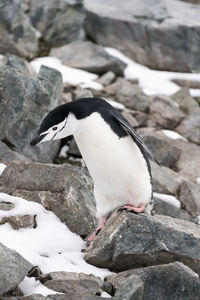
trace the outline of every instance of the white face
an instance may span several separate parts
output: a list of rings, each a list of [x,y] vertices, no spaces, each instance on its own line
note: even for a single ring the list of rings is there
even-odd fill
[[[41,133],[39,136],[39,137],[46,134],[46,135],[38,144],[42,143],[42,142],[55,140],[64,138],[74,134],[75,132],[79,121],[76,118],[72,113],[70,113],[67,118],[65,118],[62,122],[51,127],[46,131]]]

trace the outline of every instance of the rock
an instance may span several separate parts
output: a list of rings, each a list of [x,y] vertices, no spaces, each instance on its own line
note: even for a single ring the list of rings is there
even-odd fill
[[[149,100],[148,96],[145,95],[142,90],[137,84],[133,84],[130,82],[124,79],[123,79],[119,81],[119,84],[116,93],[116,100],[120,102],[126,106],[127,108],[144,112],[146,111],[149,105]]]
[[[122,114],[130,124],[132,127],[138,127],[139,125],[137,121],[133,116],[130,112],[129,114],[129,110],[124,110],[122,113]]]
[[[113,299],[120,300],[129,300],[134,299],[141,300],[143,299],[144,285],[142,281],[139,277],[134,275],[131,275],[123,281],[122,279],[118,286],[114,296]]]
[[[105,86],[106,86],[110,84],[115,80],[116,76],[114,72],[110,71],[107,72],[100,77],[97,81],[101,84]]]
[[[49,297],[52,295],[44,296],[40,294],[31,294],[33,295],[25,296],[18,296],[6,297],[2,297],[2,300],[48,300],[52,299]]]
[[[182,209],[180,209],[160,199],[158,199],[154,198],[153,213],[154,214],[160,215],[164,215],[183,220],[192,222],[197,223],[197,220],[192,217],[188,212]]]
[[[62,62],[64,64],[68,66],[81,69],[90,72],[99,74],[103,74],[106,72],[111,71],[118,75],[123,75],[123,71],[127,65],[121,61],[117,58],[112,56],[106,52],[102,46],[93,43],[89,41],[76,41],[58,48],[53,48],[50,52],[51,56],[59,58]]]
[[[70,142],[68,152],[67,151],[68,155],[72,155],[70,156],[81,158],[82,156],[76,143],[74,139],[74,137]]]
[[[62,102],[62,79],[61,75],[57,70],[43,66],[41,68],[37,78],[35,77],[25,75],[22,67],[21,66],[21,60],[17,63],[17,57],[12,65],[12,66],[8,65],[0,69],[0,97],[2,100],[0,104],[0,110],[2,111],[0,125],[0,139],[4,141],[9,147],[13,149],[21,155],[35,161],[52,162],[58,151],[59,142],[57,141],[51,145],[44,144],[34,147],[35,148],[30,147],[29,142],[38,129],[42,119],[47,112]],[[13,159],[24,159],[20,156],[13,153]],[[9,156],[9,160],[12,160],[12,156],[10,152]],[[20,68],[22,68],[23,73],[20,72]]]
[[[0,243],[0,295],[10,290],[15,287],[21,282],[28,272],[32,267],[32,265],[19,254],[15,251],[7,247]]]
[[[84,3],[87,11],[87,15],[85,25],[86,32],[89,37],[97,43],[109,47],[116,48],[136,61],[144,65],[146,65],[154,69],[159,69],[183,72],[200,71],[200,60],[197,53],[200,45],[199,40],[195,37],[199,35],[200,13],[200,6],[187,3],[175,0],[160,1],[154,0],[135,0],[133,6],[131,0],[120,1],[106,0],[102,0],[100,4],[98,0],[86,0]],[[186,13],[188,17],[188,23],[184,22]],[[191,45],[191,47],[184,47],[184,45]]]
[[[184,179],[184,178],[174,171],[168,168],[163,166],[161,167],[156,164],[156,163],[151,161],[151,167],[153,182],[153,191],[156,192],[166,194],[170,194],[175,195],[178,193],[179,189],[180,186]]]
[[[10,145],[8,141],[4,140],[4,142],[1,142],[0,140],[0,162],[7,162],[7,163],[14,160],[23,161],[29,161],[30,159],[16,152],[12,146],[13,145]],[[7,143],[8,145],[5,144]]]
[[[189,89],[187,88],[196,89],[200,89],[200,81],[195,80],[183,79],[172,79],[171,81],[180,86],[181,87],[183,87],[185,91]],[[179,90],[182,91],[182,90],[183,89]],[[177,94],[179,92],[178,90]]]
[[[80,87],[78,87],[75,92],[75,99],[83,98],[92,97],[93,97],[93,95],[91,91],[86,89],[84,89]]]
[[[184,118],[185,114],[179,109],[178,104],[171,100],[170,98],[162,96],[155,96],[150,104],[150,109],[151,119],[153,123],[157,126],[161,127],[159,128],[171,129],[175,128],[181,121]]]
[[[9,164],[0,178],[0,191],[23,197],[28,200],[37,202],[41,204],[46,208],[54,212],[68,227],[72,231],[82,236],[86,236],[93,230],[96,225],[96,220],[95,216],[96,212],[95,207],[95,201],[93,197],[91,179],[85,174],[83,169],[73,166],[67,164],[57,165],[35,163],[17,162],[13,162]]]
[[[0,4],[0,29],[1,33],[0,40],[0,53],[5,54],[9,53],[30,59],[37,55],[38,48],[38,42],[36,36],[36,31],[31,25],[28,18],[24,13],[21,7],[21,1],[15,0],[3,0]]]
[[[189,90],[187,87],[185,87],[183,88],[173,95],[171,97],[175,102],[179,104],[179,107],[183,112],[188,113],[195,113],[200,112],[200,107],[195,99],[190,95]],[[200,81],[199,84],[200,86]]]
[[[176,131],[182,135],[190,141],[194,143],[196,143],[200,145],[200,112],[198,113],[189,114],[180,124],[176,129]]]
[[[194,270],[195,272],[200,273],[200,255],[199,251],[200,235],[200,227],[193,223],[182,220],[160,215],[151,216],[143,214],[135,214],[124,211],[118,211],[116,209],[107,222],[105,226],[86,250],[84,258],[89,263],[101,267],[106,267],[113,271],[120,271],[132,268],[156,265],[178,261],[182,262]]]
[[[0,201],[0,210],[7,211],[11,210],[16,206],[12,203],[3,201],[1,203]],[[0,200],[1,201],[1,198]]]
[[[43,283],[45,286],[58,292],[65,293],[66,297],[72,299],[70,300],[82,299],[82,297],[91,295],[95,295],[98,293],[100,293],[103,285],[103,283],[100,278],[96,277],[92,274],[88,275],[83,273],[63,272],[52,272],[48,274],[47,275],[48,280]]]
[[[194,300],[198,300],[199,298],[200,291],[199,276],[188,267],[182,263],[178,262],[156,266],[152,266],[144,268],[140,268],[132,270],[125,271],[118,274],[115,274],[108,277],[107,278],[108,281],[113,284],[114,288],[118,290],[118,289],[127,285],[127,282],[133,282],[134,278],[136,278],[144,284],[143,295],[141,299],[146,299],[150,300],[161,299],[166,300],[171,299],[184,300],[182,299]],[[133,299],[132,297],[127,299]]]
[[[60,0],[53,0],[47,3],[46,0],[35,0],[30,2],[29,11],[29,15],[32,25],[39,31],[41,35],[43,40],[50,46],[60,46],[70,42],[84,38],[84,33],[83,29],[84,15],[82,1],[76,0],[71,1],[69,0],[64,1]]]
[[[138,111],[130,110],[129,109],[129,113],[135,118],[138,123],[138,126],[141,127],[146,127],[147,125],[148,115],[146,113]]]
[[[176,163],[179,159],[181,154],[181,150],[177,147],[165,140],[151,134],[145,134],[141,136],[148,147],[149,147],[159,161],[160,161],[161,165],[172,168]]]
[[[0,224],[1,225],[7,223],[9,223],[12,227],[12,228],[16,230],[20,228],[36,228],[37,225],[36,224],[35,216],[26,215],[24,216],[17,216],[5,217],[1,219]]]
[[[196,184],[192,183],[188,181],[185,181],[181,184],[180,189],[180,194],[179,198],[182,203],[186,209],[192,216],[196,217],[200,215],[200,187]]]

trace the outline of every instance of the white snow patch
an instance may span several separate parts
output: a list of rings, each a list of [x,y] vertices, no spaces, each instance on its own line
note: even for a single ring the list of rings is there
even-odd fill
[[[127,63],[127,67],[125,68],[124,73],[125,78],[130,80],[134,79],[138,79],[140,85],[143,89],[146,94],[149,95],[161,94],[164,95],[171,95],[177,92],[181,88],[170,80],[175,79],[185,79],[197,81],[200,81],[200,73],[185,73],[173,72],[153,70],[145,66],[139,64],[135,62],[123,54],[119,51],[113,48],[106,47],[105,49],[110,55],[114,56]],[[200,96],[200,90],[190,89],[191,96]]]
[[[0,163],[0,176],[1,176],[7,166],[8,165],[6,165],[2,163]]]
[[[57,70],[62,74],[64,84],[66,82],[74,86],[80,86],[84,88],[90,88],[94,89],[99,90],[103,89],[103,86],[99,83],[94,81],[98,78],[98,75],[85,71],[78,69],[73,68],[63,65],[59,59],[54,57],[41,57],[33,60],[30,64],[36,73],[38,73],[42,65],[53,68]]]
[[[19,288],[23,294],[24,296],[28,296],[34,294],[40,294],[44,296],[55,294],[63,294],[58,292],[57,292],[48,288],[42,284],[37,280],[34,278],[25,277],[23,281],[19,284]]]
[[[111,295],[104,291],[101,293],[101,297],[110,298],[111,298]]]
[[[69,146],[68,145],[64,145],[61,149],[59,155],[57,156],[67,158],[67,152],[69,148]]]
[[[197,177],[196,179],[196,183],[200,185],[200,177]]]
[[[37,39],[38,37],[38,39],[42,37],[42,33],[38,30],[34,28],[35,30],[35,35]]]
[[[0,211],[0,220],[4,217],[24,215],[36,215],[37,228],[22,228],[18,230],[14,230],[8,223],[0,226],[0,242],[10,248],[15,250],[35,266],[39,266],[43,273],[47,273],[56,271],[77,272],[82,272],[88,274],[93,274],[102,278],[112,273],[108,270],[95,267],[85,262],[83,258],[83,254],[81,251],[85,246],[85,242],[77,235],[71,232],[64,223],[63,223],[51,212],[46,210],[43,206],[38,203],[26,200],[20,197],[15,197],[4,193],[0,193],[0,201],[7,201],[15,204],[15,208],[9,211]],[[28,282],[26,279],[22,287],[30,286],[38,288],[38,282]]]
[[[126,107],[122,104],[113,100],[104,98],[103,99],[115,108],[119,110],[124,110],[125,108]]]
[[[154,192],[153,195],[154,197],[162,200],[180,209],[181,205],[180,201],[175,197],[174,196],[165,194],[157,193]]]
[[[162,130],[163,133],[168,137],[174,140],[179,139],[184,139],[182,140],[187,141],[187,139],[178,133],[174,131],[168,130]]]

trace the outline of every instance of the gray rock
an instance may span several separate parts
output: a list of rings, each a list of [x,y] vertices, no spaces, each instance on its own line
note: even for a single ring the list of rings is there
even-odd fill
[[[122,114],[130,124],[132,127],[137,127],[139,126],[138,122],[129,111],[130,110],[124,110],[122,113]]]
[[[171,81],[180,86],[181,87],[188,89],[189,88],[195,89],[199,89],[200,87],[200,81],[196,80],[182,79],[172,79]],[[178,90],[177,94],[179,92]]]
[[[2,297],[2,300],[49,300],[52,299],[48,297],[51,295],[45,296],[44,296],[40,294],[31,294],[33,295],[25,296],[18,296],[6,297]]]
[[[125,280],[121,280],[121,281],[117,287],[117,289],[113,298],[113,299],[118,300],[135,300],[133,299],[141,300],[143,299],[144,285],[142,281],[139,277],[134,275],[130,275],[127,279],[126,277]]]
[[[74,139],[74,137],[70,142],[68,151],[67,153],[72,156],[81,158],[82,156],[76,143]]]
[[[65,293],[65,296],[71,300],[82,299],[82,297],[91,295],[95,295],[98,293],[100,293],[103,285],[103,283],[100,278],[96,277],[92,274],[88,275],[83,273],[61,272],[54,272],[47,274],[48,278],[48,280],[44,282],[45,286],[58,292]]]
[[[192,222],[197,223],[197,220],[192,217],[188,212],[182,209],[180,209],[160,199],[158,199],[154,198],[153,203],[154,201],[153,210],[153,214],[164,215],[183,220]]]
[[[153,191],[155,192],[174,195],[178,194],[179,188],[184,179],[182,176],[181,176],[176,172],[168,168],[163,166],[161,167],[159,166],[155,163],[151,161],[151,168],[153,180]]]
[[[200,215],[200,188],[198,185],[188,181],[185,181],[181,184],[180,189],[180,194],[179,198],[182,203],[186,209],[192,216],[196,217]]]
[[[7,211],[11,210],[16,206],[14,204],[9,202],[1,201],[1,200],[0,198],[1,203],[0,201],[0,210]]]
[[[188,267],[178,261],[173,263],[136,269],[122,272],[121,273],[112,275],[106,278],[110,282],[111,282],[117,291],[120,287],[126,286],[127,282],[134,280],[134,277],[138,278],[144,285],[143,295],[141,299],[146,300],[144,299],[153,300],[160,299],[165,300],[174,299],[181,300],[185,299],[192,300],[199,300],[200,291],[199,276]],[[132,299],[138,299],[137,297]]]
[[[172,168],[176,163],[179,159],[181,154],[181,150],[177,147],[165,140],[151,134],[143,134],[142,137],[147,146],[148,146],[155,155],[162,165]]]
[[[0,178],[0,191],[15,195],[16,196],[21,196],[28,200],[34,201],[42,204],[46,208],[54,212],[68,227],[72,231],[80,235],[85,236],[89,234],[93,230],[96,225],[96,220],[95,216],[96,212],[95,207],[95,202],[92,191],[93,187],[90,178],[85,174],[83,169],[65,164],[59,165],[19,162],[11,162],[8,166]]]
[[[6,142],[8,146],[14,147],[15,151],[35,161],[52,162],[58,150],[59,144],[57,141],[51,145],[43,144],[32,148],[29,144],[30,140],[36,133],[43,117],[50,110],[61,103],[62,99],[62,78],[60,73],[54,69],[42,66],[37,78],[28,76],[20,72],[19,66],[21,62],[21,59],[17,65],[17,57],[13,66],[7,65],[0,69],[0,97],[2,100],[0,104],[1,117],[0,126],[0,139]],[[12,160],[12,155],[9,155],[9,160]],[[13,155],[16,160],[19,156]]]
[[[85,0],[85,4],[87,12],[86,22],[85,26],[87,34],[96,42],[104,46],[116,48],[143,65],[146,65],[154,69],[160,69],[184,72],[199,71],[200,67],[200,60],[198,56],[199,40],[195,37],[199,35],[200,13],[200,6],[187,3],[175,0],[165,0],[161,1],[155,0],[134,0],[134,6],[131,0],[126,0],[122,2],[119,0],[102,0],[100,4],[98,0]],[[191,47],[184,47],[184,45],[191,45]],[[185,22],[186,14],[188,22]]]
[[[123,71],[127,65],[125,63],[107,53],[102,46],[93,43],[89,41],[76,41],[58,48],[54,48],[50,51],[50,55],[61,59],[62,63],[68,66],[85,70],[89,72],[97,73],[98,74],[102,74],[108,71],[112,71],[118,75],[123,75]]]
[[[36,221],[34,216],[26,215],[22,216],[17,216],[5,217],[1,219],[0,224],[1,225],[7,223],[9,223],[12,227],[12,228],[16,230],[20,228],[36,228]]]
[[[15,251],[7,247],[0,243],[0,295],[10,290],[15,287],[21,282],[28,272],[32,267],[32,265],[20,255]]]
[[[162,264],[176,261],[180,261],[192,268],[195,272],[200,273],[200,255],[199,251],[200,235],[200,227],[193,223],[178,219],[173,218],[166,216],[158,216],[160,215],[151,216],[143,214],[138,214],[128,213],[124,211],[118,211],[116,209],[107,222],[105,226],[86,250],[84,259],[89,263],[101,267],[106,267],[114,271],[121,271],[131,268]]]
[[[108,72],[102,75],[97,81],[101,84],[105,86],[109,85],[110,84],[115,80],[116,76],[114,72],[110,71],[108,71]]]
[[[183,88],[173,95],[171,97],[173,100],[179,104],[179,107],[183,112],[188,113],[195,113],[200,112],[200,107],[195,99],[190,95],[189,90],[186,86],[185,88]],[[200,81],[199,84],[200,86]]]
[[[3,163],[7,162],[6,163],[10,162],[14,160],[23,161],[28,161],[31,160],[23,155],[22,155],[15,151],[13,147],[7,141],[1,142],[0,140],[0,162]],[[5,144],[7,143],[9,144],[7,145]],[[8,146],[9,145],[10,147],[10,149]]]
[[[169,98],[167,97],[155,96],[157,97],[154,97],[150,105],[150,112],[151,116],[150,117],[154,124],[162,128],[168,129],[172,129],[176,127],[184,117],[185,115],[179,108],[177,103],[176,103]]]
[[[200,112],[198,113],[189,114],[187,117],[186,115],[186,117],[176,129],[176,131],[182,135],[190,141],[194,143],[196,143],[200,145]]]
[[[149,100],[148,96],[145,95],[142,90],[137,84],[133,84],[130,82],[124,79],[118,81],[119,83],[117,87],[116,96],[116,100],[117,100],[126,106],[127,108],[144,112],[146,111],[149,105]]]
[[[32,58],[37,54],[38,48],[38,43],[35,30],[31,25],[28,18],[24,13],[21,7],[21,1],[17,0],[2,0],[0,4],[0,30],[1,34],[0,39],[0,53],[5,54],[9,53],[27,58]]]
[[[43,40],[50,46],[60,46],[73,41],[84,38],[83,24],[85,16],[83,10],[82,1],[78,0],[68,0],[64,1],[60,0],[54,0],[50,1],[42,0],[35,0],[30,2],[29,11],[29,15],[32,25],[37,28],[41,35]]]

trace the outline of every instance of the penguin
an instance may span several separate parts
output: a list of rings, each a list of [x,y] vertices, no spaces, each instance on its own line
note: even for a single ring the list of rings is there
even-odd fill
[[[152,199],[152,178],[149,158],[160,164],[158,160],[125,118],[112,106],[107,102],[100,98],[90,98],[82,98],[72,102],[58,106],[47,114],[40,126],[37,134],[29,144],[33,146],[47,141],[51,141],[64,138],[73,135],[94,183],[94,195],[96,202],[96,216],[99,221],[95,232],[88,238],[88,242],[91,242],[104,225],[109,215],[115,208],[120,207],[138,213],[145,212]]]

